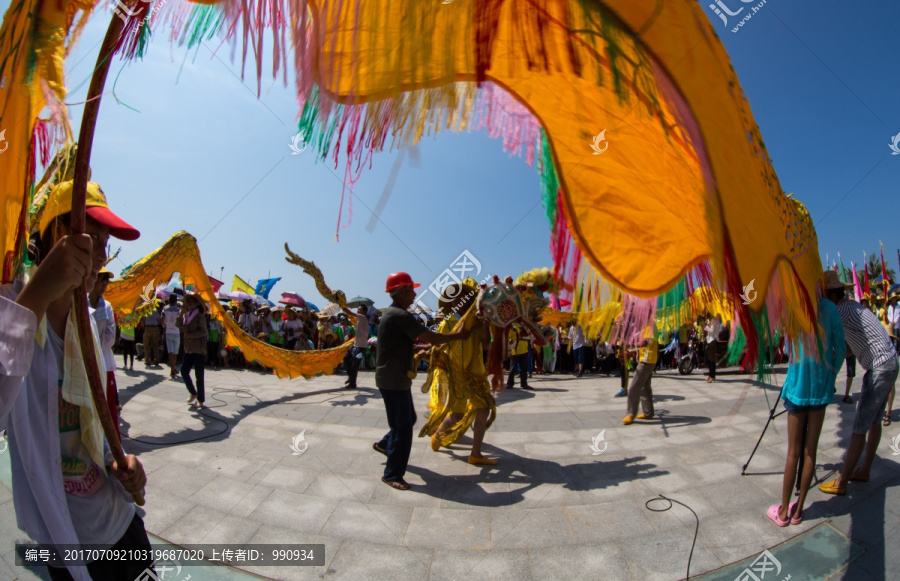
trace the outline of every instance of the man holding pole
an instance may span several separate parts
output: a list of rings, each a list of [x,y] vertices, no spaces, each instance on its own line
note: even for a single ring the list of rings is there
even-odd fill
[[[92,289],[105,259],[108,236],[134,241],[140,233],[109,210],[104,194],[96,183],[88,183],[85,235],[70,235],[69,222],[72,206],[72,181],[58,184],[50,193],[33,240],[38,267],[26,285],[20,280],[0,288],[0,428],[8,429],[14,503],[18,526],[37,542],[48,545],[84,545],[127,550],[150,549],[144,525],[131,500],[140,497],[147,478],[141,464],[133,455],[126,456],[124,466],[115,461],[110,451],[92,397],[75,328],[74,291],[83,284]],[[69,562],[66,568],[48,567],[51,580],[133,579],[152,566],[152,560]],[[103,359],[94,329],[92,340],[98,366],[103,372]]]

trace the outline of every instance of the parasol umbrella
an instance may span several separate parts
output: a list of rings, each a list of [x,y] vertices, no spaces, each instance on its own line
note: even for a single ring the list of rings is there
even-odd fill
[[[247,300],[254,301],[254,296],[242,291],[233,291],[226,294],[231,300],[241,302]]]
[[[234,300],[229,294],[229,293],[222,290],[219,290],[216,294],[216,298],[221,302],[228,302]]]
[[[309,301],[306,301],[306,308],[307,310],[312,312],[316,312],[321,311],[319,307],[313,303]]]
[[[166,300],[173,294],[183,296],[185,291],[182,288],[172,285],[164,287],[158,287],[156,292],[156,296],[161,299]]]
[[[356,297],[347,302],[347,307],[358,307],[364,305],[368,307],[374,305],[374,301],[368,298],[359,296],[361,297]]]
[[[372,316],[381,314],[381,310],[375,307],[370,305],[367,312],[367,316],[371,317]]]
[[[899,283],[892,285],[889,289],[889,294],[893,293],[896,291],[900,290],[900,283]]]
[[[283,292],[282,295],[282,299],[278,301],[279,303],[304,308],[307,304],[303,297],[296,293],[288,292]]]
[[[267,306],[271,307],[275,306],[275,303],[260,295],[254,295],[250,298],[259,306]]]
[[[333,303],[328,303],[320,312],[320,316],[331,316],[339,314],[342,310],[339,304]]]

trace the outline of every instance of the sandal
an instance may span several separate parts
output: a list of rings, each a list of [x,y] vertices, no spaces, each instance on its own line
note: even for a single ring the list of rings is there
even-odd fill
[[[789,507],[790,524],[797,525],[801,524],[802,520],[802,511],[800,511],[800,515],[796,517],[798,503],[796,502],[790,504]]]
[[[845,495],[847,491],[847,486],[842,487],[838,486],[838,479],[833,481],[820,483],[818,487],[821,492],[828,494],[841,495]]]
[[[372,444],[372,448],[376,451],[386,456],[386,449],[380,447],[377,442]]]
[[[890,412],[886,412],[884,416],[883,422],[883,426],[890,426],[892,421]]]
[[[777,526],[782,527],[787,526],[790,522],[790,516],[782,521],[779,517],[780,505],[771,505],[767,511],[767,515]]]
[[[849,395],[845,395],[842,400],[845,403],[853,404],[853,400]]]
[[[410,490],[410,485],[402,479],[398,481],[394,481],[386,480],[383,476],[381,481],[388,485],[397,490]]]

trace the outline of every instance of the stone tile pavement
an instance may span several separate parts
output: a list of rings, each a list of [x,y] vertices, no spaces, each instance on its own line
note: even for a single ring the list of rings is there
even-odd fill
[[[425,438],[415,440],[407,478],[413,490],[398,492],[379,482],[384,458],[370,447],[388,428],[372,373],[361,373],[359,390],[342,390],[344,376],[288,381],[254,371],[207,370],[207,409],[201,414],[187,409],[184,383],[167,379],[165,370],[144,368],[118,375],[126,450],[139,456],[149,474],[144,517],[148,530],[170,543],[324,543],[326,567],[247,567],[248,571],[274,579],[372,579],[450,581],[457,579],[575,579],[672,580],[684,577],[695,528],[694,514],[677,503],[668,512],[650,512],[644,503],[662,494],[689,505],[701,522],[690,565],[692,576],[753,556],[826,521],[866,551],[832,579],[895,579],[900,566],[900,456],[891,454],[890,439],[900,436],[900,422],[885,430],[870,483],[853,485],[847,497],[833,498],[811,490],[803,524],[779,529],[764,516],[768,506],[778,501],[786,446],[784,416],[773,421],[745,476],[740,471],[761,432],[779,388],[757,384],[727,369],[716,384],[705,384],[703,376],[660,372],[652,380],[659,419],[623,426],[624,398],[614,398],[619,378],[534,375],[532,392],[515,389],[500,396],[497,420],[487,434],[484,451],[501,462],[493,468],[467,464],[469,437],[435,454]],[[837,402],[828,409],[819,448],[817,478],[824,479],[839,467],[855,409]],[[0,579],[34,579],[34,573],[13,565],[13,540],[25,537],[16,527],[9,489],[0,487]],[[413,392],[422,427],[426,398],[415,383]],[[606,448],[594,455],[590,443],[601,431]],[[298,456],[290,446],[301,432],[307,448]]]

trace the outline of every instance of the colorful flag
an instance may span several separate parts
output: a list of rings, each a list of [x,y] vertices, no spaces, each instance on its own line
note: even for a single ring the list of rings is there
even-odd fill
[[[251,295],[254,294],[254,290],[252,286],[251,286],[237,275],[234,275],[233,282],[231,290],[232,292],[237,291],[241,291]]]
[[[851,282],[847,280],[847,274],[845,266],[843,264],[842,259],[840,253],[838,253],[839,260],[840,264],[840,273],[841,281],[845,283],[849,282]]]
[[[259,295],[267,299],[269,294],[269,293],[276,283],[281,280],[281,276],[277,278],[263,279],[259,280],[255,289],[255,294]]]
[[[211,277],[208,277],[212,287],[212,291],[213,293],[217,293],[224,283],[210,276]]]
[[[856,301],[860,301],[862,294],[860,286],[860,282],[858,278],[856,269],[854,264],[851,260],[852,281],[853,283],[854,293]]]
[[[865,295],[870,295],[870,290],[868,268],[867,255],[864,251],[864,286],[863,290]]]

